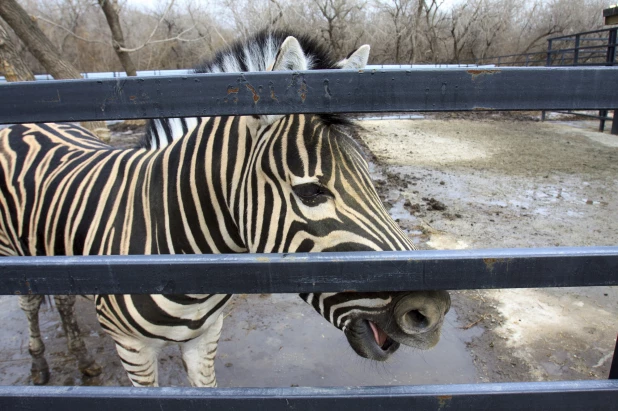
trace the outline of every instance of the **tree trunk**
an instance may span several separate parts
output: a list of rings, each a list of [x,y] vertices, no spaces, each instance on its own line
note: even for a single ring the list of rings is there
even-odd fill
[[[41,30],[34,19],[30,17],[24,9],[14,0],[0,0],[0,15],[13,30],[33,55],[54,79],[78,79],[82,78],[80,72],[69,63],[62,59],[54,46]],[[102,141],[109,141],[110,136],[109,131],[104,121],[83,122],[81,125],[90,130],[99,137]]]
[[[8,33],[1,23],[0,26],[0,74],[2,74],[8,82],[21,81],[34,81],[35,79],[34,75],[18,54],[10,38]]]
[[[137,76],[136,68],[128,52],[124,51],[125,45],[125,41],[120,23],[116,0],[99,0],[98,1],[104,13],[112,35],[113,47],[128,77],[129,76]]]
[[[418,0],[416,14],[414,20],[414,26],[412,34],[411,45],[411,49],[410,64],[415,64],[418,55],[417,50],[418,38],[420,31],[420,23],[423,10],[424,6],[424,0]]]

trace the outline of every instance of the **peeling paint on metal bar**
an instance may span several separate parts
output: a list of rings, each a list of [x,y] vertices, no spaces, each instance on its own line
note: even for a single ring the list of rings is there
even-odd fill
[[[494,70],[458,68],[413,70],[409,69],[360,71],[332,70],[293,72],[227,73],[116,79],[43,81],[0,84],[0,124],[32,122],[134,119],[144,118],[225,115],[254,115],[300,113],[391,112],[497,110],[537,110],[612,109],[618,106],[618,95],[610,85],[618,83],[618,69],[611,67],[570,67],[548,68],[529,67]]]
[[[471,75],[473,79],[475,79],[480,76],[485,75],[491,75],[502,72],[501,71],[501,69],[474,69],[470,70],[470,69],[466,71]]]

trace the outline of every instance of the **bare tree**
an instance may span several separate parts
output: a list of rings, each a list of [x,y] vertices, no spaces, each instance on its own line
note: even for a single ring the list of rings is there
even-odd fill
[[[411,34],[411,47],[409,60],[411,64],[416,64],[417,52],[418,40],[420,36],[420,25],[421,19],[425,5],[425,0],[417,0],[416,11],[414,21],[414,28]]]
[[[97,0],[105,16],[111,31],[112,39],[112,46],[118,57],[125,71],[128,76],[137,76],[137,71],[126,47],[122,28],[120,24],[118,0]]]
[[[188,13],[192,24],[181,28],[178,21],[187,21],[186,17],[176,15],[170,18],[170,12],[175,4],[174,0],[169,1],[163,12],[159,15],[140,16],[138,29],[141,33],[148,27],[142,23],[146,20],[153,20],[156,16],[156,22],[145,40],[135,41],[140,45],[133,47],[128,47],[120,20],[121,8],[118,0],[96,0],[105,16],[108,28],[112,32],[109,40],[80,35],[71,28],[50,18],[39,15],[38,19],[62,31],[76,40],[92,45],[98,44],[111,46],[119,60],[124,71],[129,75],[136,75],[137,69],[130,54],[138,52],[144,49],[167,44],[171,45],[165,51],[159,49],[159,54],[155,60],[161,60],[170,50],[174,53],[174,44],[181,42],[196,42],[204,39],[197,28],[197,24],[193,18],[193,14],[189,8]],[[193,31],[198,33],[198,37],[188,38],[184,36]],[[150,50],[148,61],[151,63],[153,54]],[[165,36],[159,38],[164,30],[162,27],[167,28]],[[79,2],[84,0],[69,0]]]
[[[372,44],[372,60],[386,64],[400,63],[468,61],[490,55],[504,55],[545,50],[548,36],[578,32],[603,27],[599,11],[606,0],[459,0],[447,8],[445,0],[313,0],[306,2],[287,0],[224,0],[213,7],[214,0],[159,0],[157,10],[145,9],[125,0],[17,0],[33,16],[62,59],[83,72],[133,70],[121,62],[129,56],[135,70],[189,68],[237,38],[249,36],[262,28],[292,28],[321,38],[339,58],[362,43]],[[28,53],[23,59],[33,72],[46,70]],[[111,6],[112,11],[111,26],[101,6]],[[15,47],[22,53],[23,44],[16,42]]]
[[[0,15],[9,25],[29,50],[45,68],[55,79],[78,79],[82,77],[78,70],[70,64],[62,59],[54,46],[39,28],[35,20],[31,19],[25,10],[14,0],[2,0],[0,3]],[[82,123],[82,125],[92,131],[104,141],[109,141],[109,131],[106,125],[103,121],[95,121],[93,122]]]
[[[428,52],[430,58],[433,63],[437,63],[439,55],[439,43],[441,39],[442,23],[446,20],[441,8],[445,0],[423,0],[424,14],[424,18],[426,26],[425,29],[425,35],[429,48]]]
[[[320,14],[326,21],[326,27],[321,30],[322,36],[330,45],[336,55],[343,55],[346,53],[345,46],[345,36],[346,28],[351,24],[350,19],[354,11],[360,11],[366,4],[366,2],[359,2],[352,0],[313,0],[314,5],[316,6]]]
[[[30,18],[26,11],[14,0],[2,0],[0,3],[0,15],[9,25],[28,49],[35,57],[55,79],[72,79],[81,78],[81,74],[75,68],[60,57],[55,46],[49,40],[40,29],[35,20]]]
[[[0,21],[0,72],[8,82],[19,81],[34,81],[35,78],[32,72],[21,58],[18,53],[8,33]]]
[[[451,22],[450,31],[452,43],[452,61],[459,64],[461,54],[469,44],[471,39],[470,33],[474,27],[478,25],[478,17],[486,0],[472,0],[451,9]]]
[[[411,20],[412,14],[413,0],[390,0],[386,2],[381,1],[377,3],[377,8],[388,16],[390,25],[394,31],[394,46],[395,54],[393,63],[400,63],[401,57],[403,53],[404,41],[409,38],[409,33],[416,29],[416,26],[413,26]],[[421,0],[415,0],[418,2]]]

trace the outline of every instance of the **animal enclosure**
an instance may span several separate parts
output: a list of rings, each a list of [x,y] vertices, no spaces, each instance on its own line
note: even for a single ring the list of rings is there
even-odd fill
[[[618,81],[618,72],[612,68],[574,69],[548,69],[465,70],[333,72],[288,74],[193,76],[169,78],[3,85],[2,122],[134,118],[214,114],[263,114],[301,112],[356,112],[539,109],[599,109],[616,107],[617,96],[604,85]],[[618,248],[593,248],[570,249],[441,251],[384,253],[214,256],[22,257],[2,258],[0,290],[3,294],[169,293],[174,292],[289,292],[402,290],[617,285]],[[206,406],[283,409],[289,406],[331,408],[344,406],[436,409],[445,405],[483,409],[507,408],[572,409],[617,406],[618,386],[614,381],[508,384],[333,389],[290,388],[282,389],[223,389],[209,390],[179,389],[63,388],[7,387],[0,389],[0,404],[10,406],[23,405],[38,409],[71,405],[144,409],[157,405],[200,409]],[[236,271],[233,283],[226,273]]]

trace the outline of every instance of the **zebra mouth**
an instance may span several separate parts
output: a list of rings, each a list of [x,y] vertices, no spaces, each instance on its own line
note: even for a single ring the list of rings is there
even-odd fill
[[[392,347],[395,342],[379,327],[372,321],[366,320],[366,321],[370,328],[373,334],[374,339],[379,348],[383,351],[388,351],[388,349]]]
[[[345,333],[351,348],[361,357],[377,361],[387,361],[390,356],[399,348],[400,343],[393,339],[375,322],[366,318],[356,320],[353,324]]]

